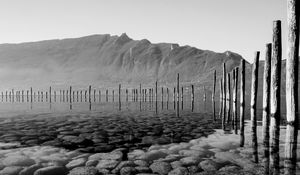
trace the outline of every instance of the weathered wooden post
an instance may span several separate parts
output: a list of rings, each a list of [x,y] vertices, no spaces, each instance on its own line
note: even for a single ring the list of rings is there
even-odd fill
[[[156,80],[155,87],[155,101],[157,101],[158,96],[157,92],[158,94],[158,88],[157,90],[158,86],[157,88],[158,84],[158,82]]]
[[[216,120],[215,113],[215,97],[216,83],[216,70],[214,70],[213,79],[213,87],[212,98],[212,102],[213,108],[212,106],[213,110],[213,119]]]
[[[119,92],[118,98],[119,96],[119,101],[118,99],[119,103],[119,110],[121,110],[121,84],[119,84],[119,90],[118,94]]]
[[[238,106],[237,103],[238,105],[238,100],[237,96],[238,92],[238,81],[239,67],[236,67],[234,73],[235,71],[235,76],[234,81],[235,79],[234,85],[235,83],[234,90],[235,96],[233,100],[234,100],[234,109],[235,107],[234,116],[235,114],[234,118],[234,122],[235,134],[238,134],[238,114],[237,110]]]
[[[48,100],[48,92],[46,90],[45,94],[46,98],[46,103]]]
[[[227,119],[226,123],[230,123],[229,122],[231,119],[231,115],[230,117],[231,111],[231,105],[230,107],[231,99],[231,84],[230,73],[227,73],[227,77],[226,81],[227,79],[226,91],[227,95],[226,93],[226,107],[227,111],[226,116],[226,121]]]
[[[106,102],[108,102],[108,90],[106,88]]]
[[[12,98],[12,102],[14,102],[14,89],[12,89],[12,96],[11,94]]]
[[[89,85],[89,103],[91,103],[91,85]]]
[[[180,95],[179,97],[180,92],[179,85],[179,72],[177,75],[177,101],[179,101]]]
[[[61,91],[63,92],[63,103],[65,100],[65,90]]]
[[[29,90],[27,90],[27,102],[29,102]],[[11,94],[10,97],[11,99]]]
[[[33,100],[33,90],[31,86],[30,90],[31,94],[31,104]]]
[[[163,103],[164,100],[164,90],[162,86],[161,91],[161,99]]]
[[[72,101],[72,86],[70,86],[69,92],[70,104]]]
[[[126,102],[128,102],[128,89],[126,89]]]
[[[264,166],[265,169],[264,174],[268,175],[269,173],[269,135],[270,115],[270,86],[271,80],[270,82],[271,72],[271,56],[272,44],[270,43],[266,45],[266,53],[264,66],[263,85],[263,104],[262,123],[262,132],[264,156],[263,160]]]
[[[24,90],[22,90],[22,102],[24,102]]]
[[[191,107],[193,113],[194,107],[194,85],[191,85]]]
[[[112,100],[114,103],[114,90],[112,90]]]
[[[219,100],[220,106],[219,109],[220,107],[219,112],[219,118],[222,119],[222,115],[223,105],[223,84],[222,77],[219,81],[220,87],[220,99]]]
[[[181,100],[183,103],[184,91],[184,87],[182,85],[181,90]]]
[[[223,111],[222,122],[223,126],[222,124],[222,129],[225,129],[225,125],[226,113],[226,100],[227,102],[226,98],[227,100],[226,87],[226,81],[227,83],[226,78],[226,65],[227,64],[223,63]]]
[[[56,102],[56,91],[54,91],[54,102]]]
[[[43,102],[43,91],[41,91],[41,102]],[[28,103],[28,98],[27,101]]]
[[[244,133],[244,127],[245,111],[245,60],[241,60],[241,66],[240,64],[241,73],[241,77],[240,94],[240,147],[244,147],[245,138]]]
[[[176,99],[176,88],[174,86],[173,91],[173,100],[175,103]]]
[[[76,94],[76,98],[77,100],[75,101],[79,102],[79,91],[77,89]]]
[[[232,102],[233,100],[232,111],[233,111],[232,114],[232,125],[235,132],[235,134],[237,134],[237,130],[235,126],[236,116],[236,94],[235,90],[236,86],[235,82],[236,84],[235,77],[236,73],[236,69],[234,68],[232,72],[233,75],[232,76],[233,84],[232,82],[233,86],[232,95],[233,99]]]
[[[296,0],[287,0],[287,13],[288,20],[287,18],[288,28],[287,56],[286,67],[286,106],[287,114],[286,112],[287,122],[286,134],[285,149],[285,158],[284,163],[285,171],[285,175],[289,175],[296,174],[297,150],[298,125],[299,124],[298,109],[298,87],[299,51],[299,14],[300,2]]]
[[[96,102],[96,89],[94,89],[94,95],[93,93],[94,97],[94,102]]]
[[[282,56],[281,33],[281,21],[278,20],[273,22],[273,40],[272,49],[271,72],[271,96],[270,113],[271,117],[270,122],[270,133],[271,145],[270,168],[270,174],[280,174],[279,161],[279,143],[280,127],[279,129],[280,123],[280,88],[281,62]]]
[[[254,61],[252,67],[252,72],[251,91],[251,108],[250,112],[251,118],[251,129],[252,145],[254,162],[257,163],[258,163],[258,159],[257,140],[257,117],[256,113],[257,113],[256,107],[257,101],[258,80],[259,59],[260,52],[256,51],[258,52],[255,52],[255,56]]]
[[[51,104],[51,95],[52,95],[51,91],[51,87],[50,85],[49,92],[49,100]]]
[[[83,93],[82,95],[82,90],[80,90],[80,100],[82,103]]]
[[[139,89],[140,97],[140,102],[142,99],[142,85],[140,83]]]
[[[85,90],[85,95],[84,93],[85,97],[85,102],[87,102],[87,90]]]

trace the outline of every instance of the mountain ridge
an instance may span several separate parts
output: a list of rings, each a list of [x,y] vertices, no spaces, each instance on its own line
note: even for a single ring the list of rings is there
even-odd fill
[[[15,89],[32,87],[45,89],[50,86],[59,88],[63,88],[71,85],[80,88],[86,87],[90,84],[95,87],[101,88],[110,87],[117,87],[118,82],[128,87],[137,85],[141,83],[148,86],[152,85],[157,79],[161,85],[169,86],[175,83],[177,73],[180,73],[180,78],[183,83],[191,83],[211,86],[211,79],[214,70],[217,70],[218,77],[221,76],[222,63],[226,62],[228,73],[234,67],[238,66],[243,57],[236,53],[229,51],[219,53],[207,50],[202,50],[188,45],[182,46],[175,43],[151,43],[148,39],[136,40],[131,39],[127,34],[123,33],[121,36],[105,34],[101,35],[91,35],[78,38],[70,38],[39,41],[35,42],[0,44],[0,80],[2,83],[2,89]]]

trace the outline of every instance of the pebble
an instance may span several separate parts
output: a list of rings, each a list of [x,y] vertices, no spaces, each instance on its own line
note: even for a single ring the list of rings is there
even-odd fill
[[[67,173],[67,169],[65,167],[59,166],[49,166],[51,167],[47,167],[41,168],[35,171],[34,175],[55,175],[53,174],[66,175]]]
[[[69,174],[67,175],[98,175],[98,170],[94,167],[77,167],[73,169],[69,172]]]
[[[174,169],[167,174],[170,175],[188,175],[189,173],[187,169],[188,168],[183,167],[179,167],[175,169]]]
[[[0,174],[3,175],[18,175],[19,173],[23,168],[19,166],[9,166],[7,167],[6,167],[0,171]]]
[[[172,169],[171,165],[169,164],[171,163],[163,162],[154,162],[154,163],[150,165],[150,170],[151,168],[152,172],[157,173],[161,175],[169,174],[167,173],[170,172]]]
[[[74,169],[73,168],[85,165],[86,161],[87,161],[86,158],[80,158],[78,159],[72,160],[72,161],[67,164],[66,163],[66,168],[70,169]]]

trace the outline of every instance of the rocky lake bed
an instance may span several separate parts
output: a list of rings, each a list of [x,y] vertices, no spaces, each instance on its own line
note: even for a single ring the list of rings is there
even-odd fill
[[[196,174],[200,175],[219,174],[263,174],[262,151],[261,141],[259,144],[259,164],[255,164],[252,160],[252,150],[250,146],[250,127],[246,125],[245,132],[246,144],[244,148],[239,148],[239,136],[230,131],[221,131],[219,122],[214,122],[209,115],[193,113],[188,113],[178,117],[172,113],[166,113],[159,115],[147,112],[138,113],[129,111],[122,113],[103,113],[96,112],[88,114],[70,114],[61,116],[61,114],[51,114],[19,116],[8,118],[1,118],[0,127],[0,139],[5,142],[0,144],[0,175],[91,175],[114,174],[129,175],[133,174],[146,175],[183,175]],[[280,150],[284,150],[284,128],[282,128]],[[300,172],[300,155],[298,155],[297,171]],[[284,151],[280,151],[280,157],[284,156]],[[258,127],[258,134],[262,128]],[[284,166],[281,161],[281,169]]]

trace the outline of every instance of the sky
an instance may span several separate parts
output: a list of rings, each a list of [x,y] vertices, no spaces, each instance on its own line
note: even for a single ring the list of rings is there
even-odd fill
[[[0,43],[18,43],[54,39],[73,38],[96,34],[103,34],[120,35],[125,32],[130,37],[136,40],[147,39],[154,43],[164,42],[171,43],[178,43],[181,45],[190,45],[205,50],[210,50],[218,52],[224,52],[228,50],[241,54],[248,62],[253,62],[255,51],[261,51],[261,59],[264,59],[265,47],[266,43],[272,42],[272,25],[274,20],[282,20],[283,58],[285,58],[286,51],[285,47],[286,33],[286,0],[0,0]]]

